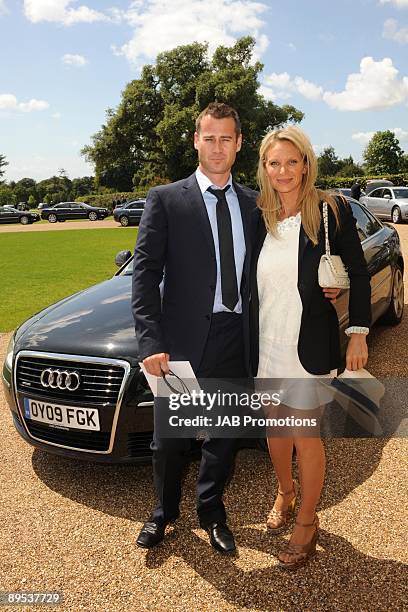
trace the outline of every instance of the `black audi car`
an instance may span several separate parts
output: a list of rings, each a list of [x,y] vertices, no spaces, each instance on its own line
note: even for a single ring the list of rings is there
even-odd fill
[[[35,222],[40,220],[40,217],[38,213],[27,211],[21,211],[11,206],[5,206],[0,208],[0,223],[3,224],[16,223],[20,223],[23,225],[27,225]]]
[[[131,201],[119,206],[114,209],[113,214],[114,220],[120,223],[123,227],[127,227],[129,225],[138,225],[141,219],[144,210],[145,202],[144,198],[137,200]]]
[[[94,207],[85,203],[79,202],[62,202],[52,206],[43,208],[41,212],[41,218],[47,220],[51,223],[54,223],[58,221],[63,221],[77,219],[88,219],[92,221],[103,220],[110,214],[108,208]]]
[[[131,308],[131,280],[133,263],[130,251],[122,251],[116,260],[123,265],[112,278],[66,298],[31,317],[16,330],[9,344],[3,370],[3,382],[15,427],[21,436],[33,446],[68,457],[108,462],[130,462],[145,461],[150,455],[149,446],[153,429],[152,397],[138,365],[137,352]],[[381,317],[385,323],[396,324],[402,319],[404,300],[403,274],[404,266],[398,233],[392,226],[381,222],[356,201],[350,200],[371,276],[373,322]],[[345,290],[338,298],[336,306],[340,322],[341,337],[345,339],[344,331],[348,323],[348,294]]]

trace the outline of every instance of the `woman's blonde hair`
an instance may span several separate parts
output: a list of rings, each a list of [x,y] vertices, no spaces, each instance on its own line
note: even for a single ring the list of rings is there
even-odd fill
[[[331,193],[316,188],[315,183],[317,176],[317,160],[311,143],[307,136],[300,128],[293,126],[288,126],[269,132],[263,139],[260,147],[257,177],[260,193],[258,197],[258,206],[262,212],[263,217],[267,230],[277,236],[277,224],[279,220],[281,205],[279,194],[272,186],[266,170],[266,160],[269,149],[279,141],[287,141],[293,144],[298,150],[304,161],[306,170],[303,176],[299,197],[298,206],[302,216],[302,223],[304,230],[314,245],[318,244],[318,237],[321,221],[319,206],[320,201],[325,200],[334,212],[338,225],[338,209],[336,200]]]

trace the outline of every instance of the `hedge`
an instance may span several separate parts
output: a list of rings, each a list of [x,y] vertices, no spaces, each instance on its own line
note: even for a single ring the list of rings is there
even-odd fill
[[[401,173],[399,174],[392,174],[377,176],[372,175],[368,176],[367,175],[354,177],[319,177],[317,182],[319,187],[323,189],[336,188],[349,188],[358,179],[362,185],[365,185],[366,181],[374,179],[381,180],[387,179],[397,186],[408,186],[408,173]]]
[[[399,174],[392,174],[377,176],[337,177],[339,176],[329,177],[319,177],[317,183],[319,188],[323,189],[338,188],[349,188],[358,179],[363,186],[367,180],[376,179],[386,179],[392,181],[394,185],[403,186],[408,186],[408,173],[401,173]],[[78,197],[75,201],[81,201],[93,205],[107,207],[111,212],[113,208],[113,201],[125,199],[130,200],[134,199],[145,198],[148,189],[137,189],[132,192],[118,192],[99,194],[94,194]]]
[[[141,199],[146,197],[146,189],[139,189],[132,192],[118,192],[99,194],[94,194],[86,195],[76,198],[76,202],[77,201],[83,202],[91,205],[100,206],[107,208],[112,211],[114,201],[126,199],[127,200]]]

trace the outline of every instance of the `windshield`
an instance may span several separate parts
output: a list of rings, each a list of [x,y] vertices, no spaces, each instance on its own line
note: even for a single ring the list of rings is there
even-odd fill
[[[398,199],[407,198],[408,198],[408,188],[400,188],[398,189],[394,189],[394,197]]]

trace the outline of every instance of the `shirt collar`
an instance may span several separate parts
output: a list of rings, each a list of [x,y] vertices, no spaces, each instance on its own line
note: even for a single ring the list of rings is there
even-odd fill
[[[220,187],[213,184],[209,178],[201,171],[199,167],[196,170],[195,174],[201,193],[203,194],[207,191],[208,187],[214,187],[220,190]],[[230,185],[231,191],[235,191],[233,185],[232,179],[232,175],[230,173],[227,183],[223,186]]]

